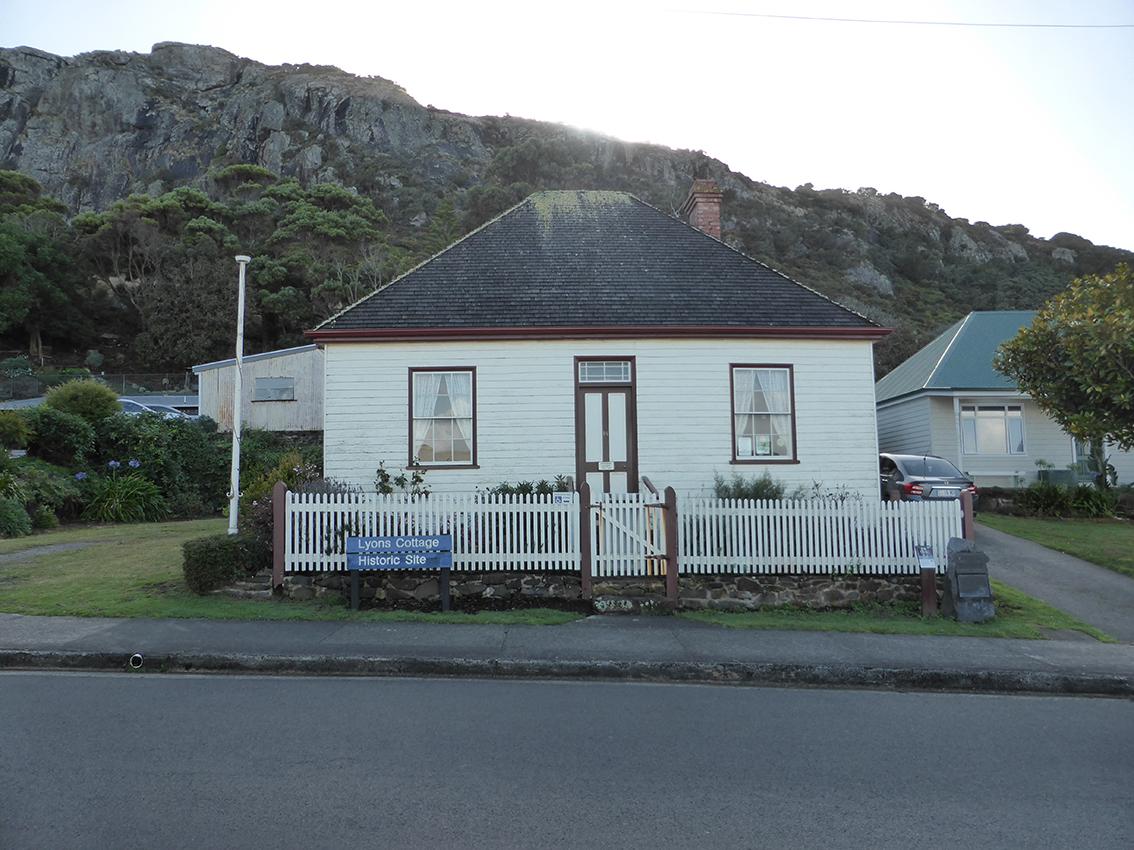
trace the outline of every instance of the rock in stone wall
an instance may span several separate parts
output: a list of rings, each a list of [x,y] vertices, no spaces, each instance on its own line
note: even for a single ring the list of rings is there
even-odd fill
[[[453,607],[466,609],[523,607],[553,603],[579,602],[582,598],[580,577],[576,574],[499,572],[473,573],[453,572],[450,578],[450,591]],[[437,573],[408,572],[369,572],[361,575],[360,600],[365,607],[379,607],[431,608],[440,603],[440,588]],[[350,574],[327,573],[285,576],[283,590],[285,596],[299,600],[334,595],[350,596]]]
[[[791,606],[817,609],[846,609],[856,604],[916,603],[920,601],[920,578],[916,576],[838,576],[824,575],[790,576],[701,575],[680,577],[678,608],[697,610],[710,609],[732,611],[755,610],[766,607]],[[452,573],[450,587],[453,607],[467,609],[521,607],[546,604],[571,604],[583,602],[580,576],[568,573],[495,572],[491,573]],[[439,582],[436,574],[413,572],[364,572],[359,596],[366,607],[433,608],[439,603]],[[349,574],[331,573],[285,576],[283,595],[298,600],[334,595],[349,597],[350,581]],[[596,580],[592,588],[593,597],[645,597],[664,598],[665,589],[663,580],[645,577],[632,579]]]
[[[685,576],[680,579],[678,607],[686,609],[709,609],[739,611],[781,606],[792,606],[815,609],[846,609],[861,603],[887,604],[897,602],[920,602],[920,577],[915,575],[905,576],[758,575],[752,576],[721,575],[717,576]]]

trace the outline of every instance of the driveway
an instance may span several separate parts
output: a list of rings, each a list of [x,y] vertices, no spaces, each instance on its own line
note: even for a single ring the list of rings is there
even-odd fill
[[[991,577],[1010,585],[1069,613],[1126,643],[1134,643],[1134,579],[1020,538],[978,524],[975,529],[975,542],[989,557],[989,569]]]

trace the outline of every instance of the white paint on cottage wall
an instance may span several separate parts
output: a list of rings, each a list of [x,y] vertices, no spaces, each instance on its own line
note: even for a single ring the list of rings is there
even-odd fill
[[[281,431],[315,431],[323,429],[324,352],[319,348],[243,363],[242,412],[242,427]],[[233,419],[233,394],[236,366],[232,365],[199,372],[199,413],[216,420],[222,430],[231,430]],[[295,381],[295,401],[254,401],[255,381],[259,377],[292,377]]]
[[[841,484],[869,495],[877,495],[877,440],[871,348],[869,341],[785,340],[730,341],[726,340],[633,340],[498,341],[450,343],[331,343],[326,346],[325,437],[325,475],[370,487],[380,460],[390,469],[402,469],[408,460],[408,368],[416,367],[476,366],[477,370],[477,432],[479,469],[429,470],[426,480],[435,491],[459,491],[492,486],[502,481],[537,480],[575,474],[574,356],[636,357],[639,471],[660,487],[670,486],[689,494],[711,493],[714,472],[759,475],[765,470],[791,487],[820,481],[829,486]],[[794,369],[799,464],[731,465],[729,363],[791,363]]]
[[[896,454],[915,454],[932,453],[932,446],[930,422],[930,397],[917,397],[878,410],[879,447],[881,452]]]

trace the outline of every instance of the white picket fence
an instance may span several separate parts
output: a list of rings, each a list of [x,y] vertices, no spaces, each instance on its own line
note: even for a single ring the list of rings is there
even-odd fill
[[[577,493],[542,495],[492,495],[484,493],[437,493],[426,498],[370,493],[325,494],[288,492],[285,513],[285,572],[346,571],[345,541],[348,536],[453,535],[453,569],[469,571],[578,571],[580,562],[580,512]]]
[[[746,500],[703,498],[678,499],[680,571],[684,573],[738,573],[791,574],[856,572],[870,574],[911,574],[919,571],[914,546],[931,545],[940,572],[944,572],[947,539],[963,536],[960,501],[885,502],[849,499],[844,501]]]
[[[605,495],[589,509],[589,528],[581,528],[579,494],[493,496],[485,493],[437,493],[425,498],[367,493],[287,493],[284,517],[284,571],[345,571],[347,536],[453,535],[453,569],[468,571],[580,571],[582,556],[581,532],[590,535],[593,576],[664,576],[666,561],[665,524],[673,520],[655,498],[637,494]],[[947,539],[962,536],[961,509],[958,501],[880,503],[867,500],[825,501],[727,500],[684,496],[677,500],[678,569],[682,573],[808,574],[813,573],[913,574],[919,569],[914,546],[931,545],[940,571],[944,571]]]

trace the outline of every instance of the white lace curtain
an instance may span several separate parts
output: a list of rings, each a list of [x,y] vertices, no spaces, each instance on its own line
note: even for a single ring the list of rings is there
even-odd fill
[[[734,373],[734,394],[735,414],[763,413],[790,414],[790,385],[787,371],[780,369],[736,369]]]
[[[414,374],[413,417],[415,456],[424,462],[470,461],[472,440],[472,375],[467,372],[419,372]]]

